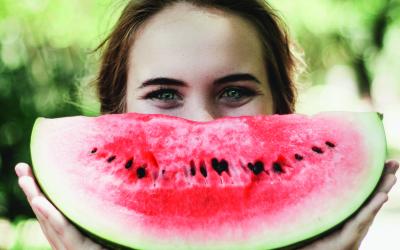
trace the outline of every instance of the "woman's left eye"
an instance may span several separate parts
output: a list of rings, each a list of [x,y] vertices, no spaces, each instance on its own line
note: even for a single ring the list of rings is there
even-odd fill
[[[220,99],[224,99],[221,101],[228,102],[240,102],[245,100],[248,98],[256,95],[256,92],[250,89],[241,87],[231,87],[223,90],[219,97]]]

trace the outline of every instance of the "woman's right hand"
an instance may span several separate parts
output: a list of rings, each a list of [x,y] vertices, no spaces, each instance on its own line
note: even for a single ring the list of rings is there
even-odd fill
[[[19,185],[25,194],[29,203],[39,222],[42,230],[53,249],[58,250],[96,250],[105,249],[88,238],[83,236],[46,198],[40,190],[32,173],[30,166],[24,163],[20,163],[16,165],[15,170],[18,177],[18,181]]]

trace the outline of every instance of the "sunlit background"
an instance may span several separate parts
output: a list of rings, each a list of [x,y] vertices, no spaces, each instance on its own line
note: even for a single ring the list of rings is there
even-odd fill
[[[0,249],[46,249],[48,246],[30,209],[17,185],[13,169],[15,164],[21,161],[30,162],[29,149],[29,138],[34,119],[39,116],[54,117],[83,114],[88,115],[98,114],[98,105],[90,91],[90,82],[96,70],[99,55],[91,52],[105,36],[112,26],[126,0],[0,0]],[[340,110],[357,111],[376,110],[383,113],[389,149],[389,158],[400,159],[400,2],[396,0],[304,0],[300,1],[286,0],[270,0],[272,4],[285,19],[293,38],[304,51],[307,68],[299,80],[299,99],[297,110],[301,113],[314,113],[325,110]],[[400,249],[400,185],[397,185],[383,211],[378,215],[361,249]]]

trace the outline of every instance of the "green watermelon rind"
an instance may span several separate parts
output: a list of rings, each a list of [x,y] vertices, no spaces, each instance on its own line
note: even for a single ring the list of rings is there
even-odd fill
[[[354,198],[353,206],[341,211],[332,218],[332,223],[325,223],[328,224],[335,225],[335,228],[340,227],[345,221],[349,219],[349,214],[354,214],[365,202],[365,198],[370,196],[370,195],[376,187],[383,170],[383,166],[386,156],[386,144],[384,130],[378,114],[376,113],[364,113],[360,114],[353,114],[354,118],[350,117],[348,118],[358,122],[362,121],[360,125],[365,131],[371,131],[372,136],[368,138],[370,139],[367,145],[371,145],[373,154],[371,154],[371,166],[382,166],[380,167],[375,167],[370,175],[370,179],[366,183],[366,187],[357,194]],[[292,246],[296,246],[303,245],[313,239],[325,235],[328,229],[323,227],[316,227],[314,231],[309,232],[309,234],[304,236],[305,240],[299,243],[293,244],[293,239],[287,239],[279,242],[279,246],[286,246],[277,248],[276,244],[267,246],[272,249],[291,249]],[[37,147],[35,147],[38,136],[38,128],[44,119],[39,117],[35,122],[31,139],[31,149],[33,166],[38,166],[39,163],[41,163],[40,159],[35,159]],[[96,235],[89,233],[90,236],[108,246],[116,246],[111,237],[106,234],[102,234]],[[252,246],[248,245],[243,245],[233,248],[236,249],[265,249],[265,243],[263,246],[262,238],[259,243]],[[178,249],[176,245],[169,248],[165,245],[156,247],[150,242],[148,242],[150,249]],[[43,184],[39,180],[39,185],[42,189],[43,193],[51,200]],[[88,233],[86,229],[82,227],[76,222],[70,218],[68,218],[73,224],[77,225],[80,229],[86,233]],[[38,180],[42,179],[40,177],[41,173],[34,167],[33,171]],[[121,246],[126,243],[121,242],[122,245],[118,246],[117,249],[133,249],[127,247]],[[335,113],[330,112],[322,114],[331,117],[335,115]],[[341,117],[344,115],[340,112],[336,114]],[[216,249],[223,249],[223,245],[215,248]],[[142,246],[146,248],[146,243],[142,242]]]

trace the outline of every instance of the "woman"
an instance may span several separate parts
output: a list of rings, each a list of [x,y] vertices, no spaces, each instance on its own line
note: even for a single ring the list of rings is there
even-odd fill
[[[100,47],[105,49],[97,83],[102,113],[117,113],[128,112],[168,114],[198,121],[208,121],[219,117],[278,113],[285,114],[294,112],[295,92],[293,81],[295,75],[296,61],[290,50],[290,45],[286,34],[280,25],[280,21],[273,13],[270,7],[262,1],[252,0],[186,0],[148,0],[129,2],[112,33]],[[101,247],[79,233],[42,194],[36,184],[28,165],[21,163],[16,166],[19,183],[40,223],[47,238],[54,249],[101,249]],[[387,163],[379,188],[372,199],[350,220],[341,228],[303,248],[306,249],[355,249],[359,246],[375,216],[388,197],[388,193],[396,181],[395,174],[399,164],[393,161]]]

